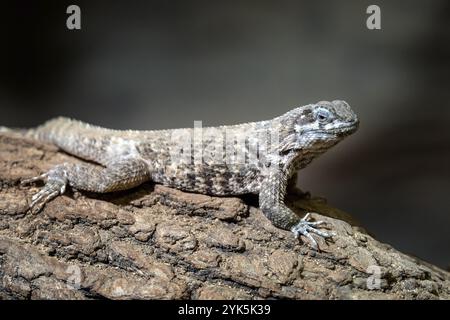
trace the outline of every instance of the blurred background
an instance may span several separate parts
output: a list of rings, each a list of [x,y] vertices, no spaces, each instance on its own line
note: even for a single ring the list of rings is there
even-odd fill
[[[54,116],[64,115],[107,127],[122,129],[154,129],[192,127],[194,120],[202,120],[205,126],[270,119],[297,106],[324,100],[343,99],[350,103],[361,118],[359,131],[315,161],[299,174],[299,186],[315,195],[327,197],[329,203],[352,214],[379,239],[399,249],[445,268],[450,264],[450,2],[445,0],[421,1],[213,1],[7,1],[2,3],[1,17],[0,88],[0,125],[19,127],[35,126]],[[80,6],[82,30],[72,32],[66,28],[66,9],[71,3]],[[371,3],[381,7],[381,30],[368,30],[366,9]]]

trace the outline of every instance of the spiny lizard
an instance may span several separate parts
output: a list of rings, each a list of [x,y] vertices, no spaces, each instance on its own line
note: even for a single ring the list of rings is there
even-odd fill
[[[317,244],[310,232],[326,238],[332,235],[314,228],[324,222],[309,222],[307,214],[302,220],[283,203],[288,183],[298,170],[305,167],[315,158],[356,130],[359,122],[357,116],[345,101],[336,100],[331,102],[324,101],[299,107],[271,120],[219,127],[142,131],[124,131],[107,129],[65,118],[55,118],[36,128],[25,131],[26,136],[52,143],[61,149],[73,155],[100,164],[86,163],[64,163],[56,166],[42,175],[22,181],[28,183],[43,179],[46,183],[43,188],[32,197],[30,209],[37,213],[50,200],[64,193],[67,185],[77,189],[103,193],[127,189],[137,186],[146,181],[151,181],[186,191],[219,196],[228,196],[252,193],[259,195],[260,208],[266,217],[277,227],[292,231],[296,237],[303,235],[309,239],[313,247],[317,250]]]

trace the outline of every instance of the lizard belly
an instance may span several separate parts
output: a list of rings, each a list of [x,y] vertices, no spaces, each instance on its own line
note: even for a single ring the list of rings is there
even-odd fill
[[[163,168],[152,174],[152,179],[154,182],[185,191],[219,196],[232,195],[238,195],[250,193],[258,193],[260,184],[259,171],[257,168],[249,168],[248,166],[206,165],[199,166],[191,165],[171,165]]]

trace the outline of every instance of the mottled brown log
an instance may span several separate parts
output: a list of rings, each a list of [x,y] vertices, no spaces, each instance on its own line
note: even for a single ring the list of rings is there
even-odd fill
[[[41,213],[34,215],[27,212],[30,196],[39,189],[39,185],[20,186],[20,180],[43,172],[62,161],[81,161],[59,151],[55,147],[28,140],[11,133],[2,133],[0,137],[0,299],[7,299],[200,299],[249,299],[264,298],[313,299],[450,299],[450,273],[398,251],[386,244],[381,243],[365,232],[351,216],[328,205],[320,199],[300,198],[294,193],[289,196],[289,205],[301,215],[309,210],[321,213],[311,215],[316,219],[325,220],[337,234],[331,242],[318,239],[322,252],[316,252],[293,238],[292,233],[275,228],[254,205],[255,201],[250,198],[220,198],[187,193],[148,183],[129,191],[103,195],[84,193],[72,190],[50,202]],[[367,284],[373,278],[369,266],[377,266],[381,269],[380,288],[369,288]]]

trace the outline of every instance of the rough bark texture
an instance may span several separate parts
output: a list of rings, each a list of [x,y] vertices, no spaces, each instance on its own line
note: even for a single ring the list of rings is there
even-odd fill
[[[308,299],[450,299],[450,276],[448,272],[397,251],[390,246],[379,242],[369,235],[347,214],[329,206],[319,199],[301,199],[293,194],[289,196],[290,206],[301,215],[308,209],[325,215],[313,214],[313,218],[327,221],[336,233],[332,241],[318,240],[323,252],[314,252],[293,237],[292,233],[274,228],[254,205],[256,199],[219,198],[187,193],[148,183],[130,191],[101,195],[70,191],[49,203],[40,214],[34,215],[27,213],[29,198],[40,186],[20,186],[21,179],[42,173],[54,165],[66,161],[81,161],[58,151],[55,147],[24,139],[10,133],[0,134],[0,299],[88,299],[97,298],[120,299],[240,299],[277,298]],[[367,281],[372,276],[370,266],[379,266],[381,270],[380,288],[368,289]]]

